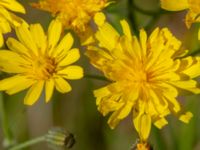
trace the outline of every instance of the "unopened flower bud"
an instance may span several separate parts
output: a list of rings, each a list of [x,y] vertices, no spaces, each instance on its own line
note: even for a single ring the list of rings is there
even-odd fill
[[[53,128],[49,130],[47,135],[46,136],[46,141],[50,144],[48,145],[52,148],[58,149],[59,147],[62,148],[69,148],[73,147],[73,146],[75,143],[74,135],[71,133],[70,133],[62,128],[56,127],[57,128]]]

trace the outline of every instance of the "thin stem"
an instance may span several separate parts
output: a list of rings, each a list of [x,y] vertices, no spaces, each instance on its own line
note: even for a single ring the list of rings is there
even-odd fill
[[[146,25],[145,29],[148,30],[149,30],[156,24],[154,23],[158,23],[157,22],[160,18],[162,14],[161,14],[157,13],[159,14],[154,15],[150,22]]]
[[[12,134],[10,128],[9,130],[8,122],[5,109],[4,107],[4,103],[3,94],[1,91],[0,96],[0,117],[2,126],[3,134],[5,138],[5,143],[4,143],[5,145],[3,146],[7,147],[13,143],[13,139]]]
[[[133,10],[143,14],[146,15],[151,16],[152,18],[148,24],[145,28],[147,30],[151,29],[154,24],[159,20],[160,16],[164,14],[172,13],[174,12],[164,10],[160,8],[159,9],[154,11],[148,10],[146,10],[138,6],[137,5],[135,2],[135,0],[129,0],[128,3],[129,1],[128,5],[129,15],[129,19],[131,23],[136,34],[138,35],[138,31],[139,33],[137,25],[135,18],[135,16],[132,10],[133,8]]]
[[[128,18],[131,24],[133,30],[136,35],[140,34],[139,33],[138,28],[138,24],[137,26],[135,15],[133,10],[132,12],[133,6],[133,0],[128,0],[128,5],[127,3],[128,7]]]
[[[45,136],[40,136],[42,137],[38,137],[25,142],[15,146],[9,149],[10,150],[21,150],[25,148],[33,145],[41,142],[45,141]]]
[[[83,77],[85,78],[89,78],[99,80],[106,81],[110,82],[108,81],[111,81],[106,78],[102,76],[97,75],[93,75],[87,74]]]
[[[195,56],[199,54],[200,53],[200,49],[198,49],[188,54],[190,56]]]
[[[135,10],[143,14],[150,16],[154,16],[158,14],[165,14],[170,12],[168,11],[167,11],[160,9],[155,11],[147,10],[144,9],[140,7],[135,4],[134,0],[132,0],[132,5],[134,9]]]
[[[155,127],[152,128],[154,137],[156,140],[157,146],[158,144],[158,149],[162,149],[162,150],[166,148],[166,145],[165,140],[161,134],[161,132]]]

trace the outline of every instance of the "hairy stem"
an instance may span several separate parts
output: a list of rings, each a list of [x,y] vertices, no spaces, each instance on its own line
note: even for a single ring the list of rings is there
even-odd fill
[[[25,148],[33,145],[41,142],[45,141],[45,136],[40,136],[42,137],[38,137],[25,142],[15,146],[9,149],[10,150],[21,150]]]

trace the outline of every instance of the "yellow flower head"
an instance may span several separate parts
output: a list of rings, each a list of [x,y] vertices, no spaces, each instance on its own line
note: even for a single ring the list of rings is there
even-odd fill
[[[83,35],[87,32],[85,31],[90,32],[89,23],[91,19],[96,13],[100,11],[108,5],[110,3],[106,2],[109,0],[41,0],[37,3],[34,3],[33,6],[40,9],[50,12],[53,16],[57,16],[58,19],[61,20],[61,21],[66,29],[71,29],[75,31],[75,32],[79,34],[79,36],[85,36]]]
[[[101,14],[97,14],[95,18],[98,28],[98,30],[95,35],[98,42],[98,46],[89,46],[86,53],[95,67],[101,70],[104,74],[112,83],[102,88],[95,90],[94,93],[98,107],[98,109],[103,115],[107,115],[108,113],[113,112],[108,121],[111,128],[115,128],[118,123],[132,112],[133,114],[133,122],[136,129],[139,134],[141,141],[145,141],[149,135],[152,123],[159,128],[161,128],[167,124],[166,116],[172,113],[178,116],[180,120],[187,123],[193,115],[189,112],[183,113],[180,105],[177,99],[180,90],[184,90],[196,93],[200,93],[200,90],[197,86],[197,82],[192,79],[200,75],[200,57],[190,57],[180,58],[185,55],[187,51],[180,50],[181,42],[173,36],[171,32],[166,28],[160,29],[158,28],[153,31],[148,38],[145,30],[140,30],[139,38],[132,36],[128,23],[124,20],[121,21],[123,35],[121,35],[108,23],[104,21],[105,17]]]
[[[47,36],[44,32],[40,24],[33,24],[28,27],[23,24],[20,27],[16,28],[16,33],[19,41],[13,38],[9,38],[7,41],[7,45],[10,50],[0,50],[0,70],[4,72],[9,73],[15,74],[14,76],[4,79],[0,81],[0,90],[5,90],[9,94],[14,94],[23,90],[29,88],[28,92],[25,97],[24,102],[25,104],[30,105],[34,104],[38,99],[42,92],[43,88],[45,89],[45,99],[47,103],[49,101],[53,93],[54,87],[61,93],[66,93],[71,91],[71,87],[65,79],[70,79],[70,80],[83,78],[83,71],[81,67],[71,64],[77,61],[80,57],[79,50],[76,48],[71,49],[73,42],[73,38],[70,33],[66,34],[61,40],[60,38],[62,30],[62,26],[61,22],[57,20],[53,20],[49,26]]]
[[[161,7],[164,9],[171,11],[178,11],[187,9],[189,10],[186,16],[186,24],[188,28],[190,27],[192,23],[196,22],[200,22],[200,1],[198,0],[161,0]]]
[[[0,0],[0,47],[2,46],[4,42],[2,33],[3,34],[7,33],[11,31],[11,26],[19,26],[23,21],[22,19],[18,17],[10,11],[16,12],[25,13],[25,11],[22,5],[17,2],[18,1],[12,0]]]

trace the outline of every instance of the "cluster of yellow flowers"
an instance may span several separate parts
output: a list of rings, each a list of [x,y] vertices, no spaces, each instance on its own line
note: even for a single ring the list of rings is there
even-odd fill
[[[8,49],[0,49],[0,71],[13,75],[0,81],[0,89],[11,95],[29,88],[24,100],[24,104],[29,105],[33,105],[39,98],[44,88],[45,91],[45,101],[47,102],[51,99],[54,88],[63,94],[71,91],[71,87],[67,80],[79,79],[83,77],[83,70],[81,66],[73,65],[80,57],[79,48],[73,48],[74,39],[70,33],[63,34],[65,29],[73,30],[81,39],[82,45],[86,45],[86,55],[89,57],[91,64],[103,72],[106,78],[110,80],[110,84],[94,91],[94,94],[99,111],[104,115],[112,113],[108,121],[111,128],[115,128],[118,123],[132,113],[133,124],[140,138],[140,143],[146,143],[150,133],[152,123],[160,129],[168,123],[165,117],[172,113],[179,118],[182,122],[188,123],[192,116],[192,112],[184,112],[177,98],[182,93],[179,91],[188,91],[196,94],[200,94],[200,89],[195,78],[200,76],[200,57],[187,56],[188,51],[181,48],[182,43],[166,28],[157,28],[148,36],[146,32],[142,28],[139,32],[139,37],[132,35],[130,27],[124,19],[120,21],[123,33],[119,33],[107,22],[106,17],[101,11],[113,1],[101,0],[41,0],[37,3],[33,3],[32,6],[50,12],[55,18],[50,24],[46,33],[40,24],[29,24],[12,12],[26,13],[23,6],[14,0],[0,0],[0,47],[4,45],[3,34],[11,32],[11,26],[15,30],[18,40],[12,37],[8,38],[6,42]],[[171,11],[190,9],[185,20],[188,28],[195,22],[200,22],[200,0],[161,0],[161,7]],[[91,22],[95,23],[96,29],[93,29]]]

